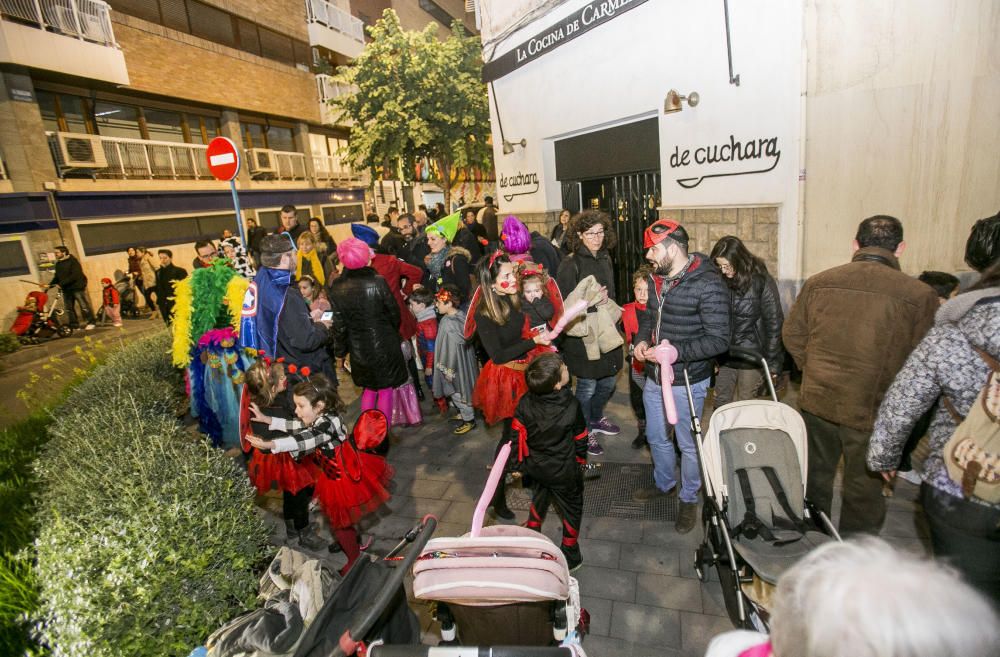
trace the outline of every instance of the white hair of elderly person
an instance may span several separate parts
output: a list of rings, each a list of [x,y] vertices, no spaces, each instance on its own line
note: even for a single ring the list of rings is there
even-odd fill
[[[719,635],[708,645],[707,657],[1000,657],[1000,620],[990,603],[943,564],[896,550],[879,539],[867,538],[840,543],[829,543],[811,552],[779,579],[771,610],[770,635],[740,630]]]

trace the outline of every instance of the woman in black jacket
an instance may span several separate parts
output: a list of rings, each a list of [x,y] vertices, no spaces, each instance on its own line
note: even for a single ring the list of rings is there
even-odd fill
[[[332,314],[332,328],[337,358],[341,358],[350,353],[351,377],[355,384],[363,389],[361,409],[379,408],[391,423],[393,406],[393,389],[405,383],[408,377],[407,367],[401,350],[399,333],[400,310],[385,280],[370,267],[371,251],[367,244],[356,238],[350,238],[338,244],[337,251],[345,271],[328,287]]]
[[[558,218],[558,222],[553,228],[550,237],[552,244],[558,249],[561,254],[567,254],[566,244],[567,230],[571,216],[570,210],[565,209],[561,210]]]
[[[772,379],[776,380],[784,359],[781,337],[783,314],[776,282],[769,274],[763,261],[749,251],[740,239],[734,236],[725,236],[718,241],[711,252],[711,258],[721,272],[730,291],[731,307],[731,345],[753,349],[763,355],[770,369]],[[760,364],[733,357],[724,357],[720,359],[715,388],[715,407],[734,401],[754,399],[764,382]]]
[[[591,275],[607,290],[603,300],[588,308],[588,312],[597,312],[597,306],[615,298],[614,271],[609,252],[617,244],[609,215],[599,211],[585,211],[573,217],[565,232],[570,254],[562,260],[555,280],[564,298],[572,293],[581,280]],[[589,426],[588,454],[601,455],[603,450],[594,434],[618,435],[621,429],[604,416],[604,408],[615,390],[615,378],[623,363],[623,351],[621,346],[601,355],[597,360],[588,360],[586,348],[581,338],[564,336],[560,348],[570,373],[577,378],[576,395]]]

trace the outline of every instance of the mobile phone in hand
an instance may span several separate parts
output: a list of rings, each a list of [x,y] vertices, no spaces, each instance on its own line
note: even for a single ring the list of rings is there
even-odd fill
[[[321,316],[321,321],[332,321],[332,311],[325,311]]]

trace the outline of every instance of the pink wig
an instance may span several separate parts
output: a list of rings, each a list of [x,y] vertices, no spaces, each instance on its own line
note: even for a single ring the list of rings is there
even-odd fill
[[[506,251],[512,255],[518,255],[527,253],[531,245],[531,237],[530,233],[526,227],[516,216],[508,215],[504,221],[502,229],[502,237]]]
[[[357,238],[351,237],[340,242],[337,246],[337,254],[344,267],[351,270],[358,269],[368,266],[372,257],[372,251],[366,243]]]

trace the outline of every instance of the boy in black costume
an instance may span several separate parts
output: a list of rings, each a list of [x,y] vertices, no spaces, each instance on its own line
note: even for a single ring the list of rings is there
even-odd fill
[[[516,410],[512,427],[517,438],[517,445],[513,446],[523,470],[533,480],[533,498],[526,527],[540,532],[550,502],[554,503],[562,522],[563,533],[560,547],[566,557],[571,573],[583,564],[578,542],[583,510],[583,483],[582,466],[586,464],[588,429],[579,404],[569,387],[569,372],[557,353],[546,353],[536,357],[525,370],[525,377],[529,392],[522,397]]]

